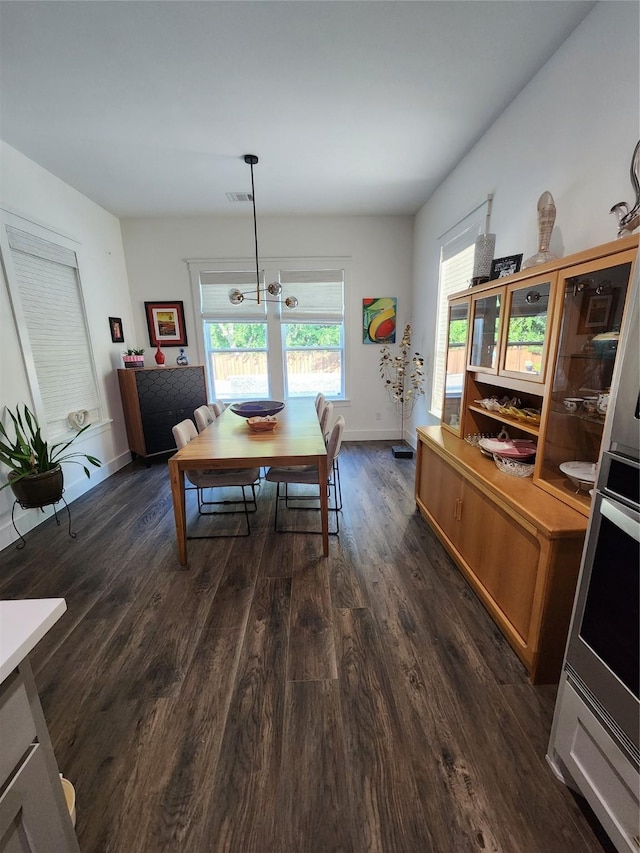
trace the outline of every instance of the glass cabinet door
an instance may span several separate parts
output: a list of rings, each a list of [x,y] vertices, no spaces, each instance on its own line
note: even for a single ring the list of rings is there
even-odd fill
[[[588,514],[608,404],[609,393],[634,252],[620,253],[617,265],[598,269],[601,261],[568,270],[558,283],[563,292],[562,317],[552,389],[546,404],[548,411],[540,466],[536,473],[538,483],[574,507]]]
[[[500,335],[500,317],[502,298],[502,290],[476,297],[473,301],[473,310],[471,348],[469,364],[471,368],[481,369],[487,372],[496,373],[497,369],[498,346]]]
[[[442,422],[460,435],[461,414],[466,362],[466,345],[468,329],[469,307],[469,299],[451,302],[449,308],[445,383]]]
[[[506,328],[506,336],[500,372],[507,375],[542,383],[544,379],[544,372],[549,319],[549,308],[551,293],[551,281],[535,281],[507,289]]]

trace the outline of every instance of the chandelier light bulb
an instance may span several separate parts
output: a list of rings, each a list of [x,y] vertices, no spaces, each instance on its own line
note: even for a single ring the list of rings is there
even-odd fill
[[[233,288],[229,290],[228,296],[229,300],[232,304],[237,305],[241,304],[244,300],[244,296],[242,292],[237,288]]]
[[[296,308],[298,305],[298,299],[294,296],[290,296],[285,299],[285,304],[287,308],[292,309]]]
[[[270,295],[276,297],[280,295],[282,291],[282,285],[278,282],[273,282],[268,285],[267,291]]]

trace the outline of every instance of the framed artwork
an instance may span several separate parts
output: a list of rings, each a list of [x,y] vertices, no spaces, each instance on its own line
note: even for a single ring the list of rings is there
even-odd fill
[[[363,344],[388,344],[395,343],[396,333],[397,298],[393,297],[363,298]]]
[[[515,273],[520,270],[523,254],[519,254],[495,259],[491,262],[490,280],[501,278]]]
[[[590,296],[587,306],[584,325],[586,329],[598,329],[605,328],[609,322],[610,315],[612,304],[612,294],[599,295],[595,294]]]
[[[182,300],[172,302],[145,302],[145,309],[149,335],[150,345],[156,347],[159,343],[162,347],[181,346],[187,346],[187,339],[185,325],[183,304]]]
[[[109,317],[109,323],[112,343],[124,343],[124,336],[122,322],[121,318],[115,317]]]

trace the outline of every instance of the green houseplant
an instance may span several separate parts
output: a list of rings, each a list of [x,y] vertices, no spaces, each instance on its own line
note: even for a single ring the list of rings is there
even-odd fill
[[[0,421],[0,462],[9,468],[8,482],[0,486],[0,491],[10,485],[16,498],[23,508],[39,508],[57,502],[62,496],[64,482],[61,462],[67,462],[82,465],[85,475],[90,478],[90,470],[80,459],[85,459],[91,466],[100,467],[102,463],[95,456],[68,450],[77,437],[88,428],[89,424],[83,427],[70,440],[51,444],[44,440],[36,417],[24,403],[21,412],[19,404],[13,413],[7,406],[7,412],[12,422],[15,435],[12,440],[4,426]]]

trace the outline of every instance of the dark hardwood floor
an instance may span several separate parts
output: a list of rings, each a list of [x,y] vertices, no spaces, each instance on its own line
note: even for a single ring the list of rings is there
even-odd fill
[[[28,535],[24,551],[10,547],[1,553],[0,598],[65,597],[69,610],[30,656],[59,765],[77,789],[77,834],[83,853],[213,853],[430,853],[569,853],[607,850],[580,804],[555,778],[544,760],[555,698],[555,686],[531,687],[521,664],[418,513],[413,502],[414,461],[393,459],[389,442],[344,445],[340,459],[344,499],[339,538],[331,537],[329,559],[322,559],[320,536],[272,533],[274,485],[262,486],[251,538],[189,541],[190,568],[177,564],[172,506],[165,462],[132,464],[71,505],[76,541],[50,519]],[[304,529],[317,520],[317,513],[295,513],[294,522]],[[191,510],[190,525],[220,525],[220,520],[198,521]],[[236,515],[223,524],[241,525]]]

